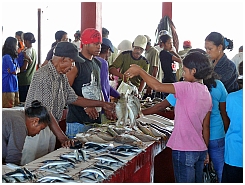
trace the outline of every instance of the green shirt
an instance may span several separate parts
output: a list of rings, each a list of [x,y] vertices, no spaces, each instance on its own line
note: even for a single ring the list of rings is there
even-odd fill
[[[33,48],[29,48],[26,52],[26,53],[32,60],[32,62],[30,63],[28,63],[28,67],[27,67],[26,71],[19,73],[18,73],[17,77],[18,75],[18,84],[19,86],[23,86],[30,85],[31,82],[35,71],[36,71],[36,62],[37,58],[36,56],[36,52]]]
[[[113,46],[114,50],[114,53],[111,53],[111,55],[108,59],[108,65],[111,65],[116,58],[118,54],[118,49],[117,48]]]
[[[158,67],[158,71],[159,69],[159,62],[160,64],[159,60],[160,61],[159,57],[159,53],[157,49],[153,47],[152,47],[147,51],[145,52],[145,56],[146,58],[149,62],[150,63],[149,74],[152,75],[153,71],[153,67]]]
[[[124,51],[118,56],[109,68],[114,67],[117,69],[119,68],[120,69],[120,73],[124,74],[129,68],[131,64],[135,64],[138,65],[148,73],[149,71],[149,63],[147,59],[145,57],[141,56],[141,57],[137,59],[133,58],[132,53],[132,51]],[[138,88],[142,79],[140,76],[136,76],[130,79],[130,80],[134,86],[135,85]],[[120,78],[119,81],[121,81]]]

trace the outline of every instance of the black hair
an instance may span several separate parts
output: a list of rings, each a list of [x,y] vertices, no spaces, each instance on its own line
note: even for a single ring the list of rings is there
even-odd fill
[[[55,40],[58,41],[56,40],[60,41],[61,41],[61,40],[63,36],[64,35],[68,33],[62,30],[60,30],[56,32],[55,35]]]
[[[170,38],[172,38],[170,35],[166,34],[165,35],[161,35],[159,39],[159,41],[165,44]]]
[[[239,75],[243,76],[243,61],[241,61],[238,66]],[[242,89],[243,82],[243,78],[239,78],[238,77],[237,82],[239,85],[239,89]]]
[[[183,64],[186,68],[190,69],[190,70],[194,68],[196,69],[196,73],[194,75],[195,78],[198,79],[202,79],[204,80],[210,78],[212,74],[213,70],[213,69],[209,60],[207,56],[199,52],[191,52],[187,54],[183,60]]]
[[[24,33],[23,40],[27,40],[31,42],[31,43],[35,43],[36,41],[34,35],[30,32],[26,32],[28,33]]]
[[[102,54],[107,53],[107,52],[110,47],[102,43],[101,45],[101,49],[100,53]]]
[[[243,46],[240,46],[239,49],[239,51],[243,51]]]
[[[37,100],[35,100],[31,103],[31,107],[26,108],[25,110],[25,114],[26,116],[31,118],[32,117],[38,117],[39,119],[39,124],[44,123],[48,125],[50,124],[51,120],[50,115],[48,111],[45,107],[40,104],[42,103]]]
[[[238,66],[239,75],[243,75],[243,61],[241,61]]]
[[[8,37],[5,41],[3,46],[2,49],[2,56],[6,55],[6,54],[10,55],[14,62],[15,57],[16,59],[18,55],[18,54],[16,46],[17,44],[17,39],[13,37]]]
[[[23,32],[22,31],[18,31],[14,34],[21,37],[22,37]]]
[[[109,31],[105,28],[103,26],[102,31],[102,37],[107,37],[109,35]]]
[[[217,85],[216,81],[214,80],[216,79],[220,79],[220,77],[213,69],[209,77],[210,78],[207,78],[203,79],[203,83],[207,86],[208,89],[211,93],[212,86],[214,89]],[[198,48],[194,49],[189,50],[187,54],[194,52],[198,52],[202,53],[202,54],[207,56],[206,52],[202,49]]]
[[[191,52],[199,52],[205,55],[206,53],[207,52],[202,49],[198,48],[194,49],[190,49],[187,53],[187,54]]]
[[[52,43],[51,48],[52,48],[56,46],[58,42],[56,42],[56,41]]]
[[[81,33],[78,29],[74,35],[74,37],[76,37],[80,38],[81,37]]]
[[[205,41],[210,41],[214,43],[215,46],[216,44],[217,48],[220,44],[221,45],[223,46],[223,50],[228,49],[230,49],[231,52],[233,49],[233,41],[222,36],[220,33],[216,32],[212,32],[206,37]]]

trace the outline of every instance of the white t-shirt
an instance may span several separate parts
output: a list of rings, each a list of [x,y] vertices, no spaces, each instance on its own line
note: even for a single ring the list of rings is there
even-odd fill
[[[238,65],[241,64],[239,63],[243,61],[243,52],[239,52],[239,53],[235,55],[232,59],[232,60],[235,64],[238,71]]]
[[[79,40],[77,41],[73,41],[72,43],[76,45],[78,49],[79,53],[81,50],[81,41]]]

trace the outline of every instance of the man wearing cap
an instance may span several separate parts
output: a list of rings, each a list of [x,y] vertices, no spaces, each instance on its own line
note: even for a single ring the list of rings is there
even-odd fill
[[[157,78],[158,71],[159,67],[159,53],[157,49],[151,46],[151,40],[149,36],[148,35],[144,35],[147,39],[147,43],[145,51],[145,56],[147,60],[148,60],[150,65],[149,70],[149,74],[154,77]],[[146,94],[144,95],[145,97],[143,99],[147,97],[155,98],[155,91],[152,92],[152,90],[148,85],[146,88]]]
[[[109,68],[109,72],[114,75],[120,77],[119,81],[123,81],[126,82],[127,80],[123,75],[125,71],[129,68],[131,64],[136,64],[138,65],[148,73],[149,69],[149,63],[148,61],[142,54],[146,47],[147,42],[147,38],[143,35],[138,35],[135,39],[133,45],[132,51],[128,50],[121,53],[115,60]],[[145,82],[140,76],[136,76],[130,79],[130,80],[134,86],[135,85],[138,89],[141,94],[145,86]],[[120,68],[120,71],[116,70]]]
[[[103,92],[104,101],[109,102],[110,102],[110,96],[111,96],[117,99],[118,97],[119,99],[120,95],[118,91],[116,90],[111,86],[110,87],[109,78],[108,63],[107,61],[111,54],[112,53],[114,52],[113,46],[110,40],[106,38],[103,38],[102,41],[101,47],[101,51],[99,55],[99,57],[94,57],[97,59],[101,62],[101,72],[100,74],[101,80],[102,94]],[[106,115],[107,119],[111,120],[115,120],[116,119],[115,115],[109,113],[111,112],[107,111],[106,114],[102,114],[102,122],[106,121],[105,117]]]
[[[54,151],[56,138],[53,134],[54,133],[63,146],[69,147],[72,143],[62,131],[58,124],[58,122],[62,117],[64,107],[68,104],[71,104],[84,107],[88,107],[93,106],[102,107],[107,110],[114,111],[115,107],[112,103],[92,100],[87,99],[77,95],[74,91],[70,86],[67,78],[65,74],[73,68],[75,62],[80,63],[85,61],[80,57],[79,57],[77,48],[74,44],[67,42],[59,42],[56,47],[54,51],[54,55],[52,59],[44,66],[40,68],[35,73],[29,89],[28,94],[26,100],[25,108],[30,107],[33,100],[37,100],[41,102],[50,112],[52,121],[50,126],[41,131],[40,134],[34,137],[27,137],[24,146],[22,160],[21,164],[23,165],[45,155],[50,152]]]
[[[178,53],[182,59],[184,58],[189,51],[190,50],[192,49],[191,41],[189,40],[187,40],[183,42],[183,49],[185,49],[178,52]],[[178,81],[182,76],[183,63],[182,65],[182,63],[179,63],[179,67],[176,72],[176,75]]]
[[[74,68],[69,72],[67,74],[68,79],[71,86],[73,88],[77,95],[90,99],[99,100],[103,99],[101,91],[101,82],[100,73],[101,63],[93,56],[98,56],[101,50],[102,38],[101,33],[97,30],[93,28],[87,28],[82,32],[81,36],[82,48],[81,53],[79,53],[80,57],[84,59],[84,62],[77,62]],[[91,124],[87,126],[87,123],[101,123],[101,107],[85,107],[85,108],[75,105],[71,104],[67,106],[69,110],[66,119],[67,128],[66,126],[66,135],[70,138],[74,138],[78,132],[86,132],[90,127],[91,129]]]

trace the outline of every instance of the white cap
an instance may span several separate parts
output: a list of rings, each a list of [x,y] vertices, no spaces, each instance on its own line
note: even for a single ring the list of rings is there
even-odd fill
[[[132,42],[128,40],[123,40],[118,46],[118,50],[123,51],[132,50]]]
[[[135,38],[134,42],[134,46],[141,47],[139,48],[145,49],[146,47],[147,42],[147,38],[143,35],[139,35]]]
[[[151,40],[149,36],[147,35],[143,35],[147,38],[147,42],[151,42]]]

